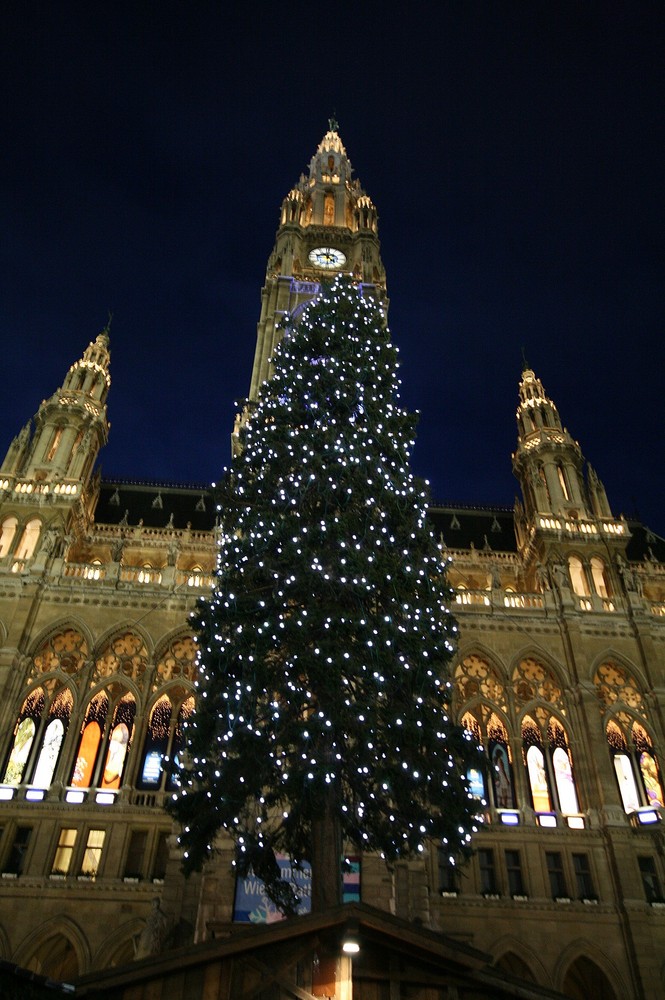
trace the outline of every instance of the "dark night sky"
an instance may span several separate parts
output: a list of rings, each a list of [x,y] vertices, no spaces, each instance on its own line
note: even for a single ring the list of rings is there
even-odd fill
[[[356,174],[378,207],[391,304],[390,325],[403,360],[403,401],[422,413],[414,464],[439,500],[510,505],[516,489],[510,466],[522,348],[604,483],[615,511],[638,512],[656,530],[663,531],[663,328],[665,9],[660,3],[413,3],[392,16],[384,4],[113,3],[5,2],[0,13],[2,104],[0,309],[3,383],[1,450],[55,387],[112,310],[111,439],[101,458],[105,476],[201,483],[216,479],[228,459],[235,400],[248,392],[261,287],[282,199],[309,162],[334,110]]]

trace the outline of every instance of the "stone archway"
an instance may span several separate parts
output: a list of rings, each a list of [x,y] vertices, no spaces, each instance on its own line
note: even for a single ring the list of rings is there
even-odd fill
[[[70,981],[80,975],[79,959],[74,945],[64,934],[56,933],[48,938],[40,944],[26,964],[26,968],[38,974],[60,981]]]
[[[525,981],[536,984],[537,981],[532,971],[525,961],[518,955],[514,952],[509,951],[503,954],[500,958],[495,961],[494,966],[498,969],[507,974],[520,978]]]
[[[595,1000],[619,1000],[605,972],[594,962],[585,956],[580,956],[572,962],[567,971],[563,981],[563,992],[573,1000],[587,1000],[591,997]]]

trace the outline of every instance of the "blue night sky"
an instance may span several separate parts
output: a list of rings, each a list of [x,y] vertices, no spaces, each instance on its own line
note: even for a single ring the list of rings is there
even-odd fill
[[[516,491],[510,464],[522,349],[605,484],[615,512],[639,513],[655,531],[665,532],[662,428],[665,306],[663,301],[665,17],[661,3],[420,3],[393,17],[380,4],[282,5],[148,2],[102,4],[5,1],[0,12],[2,107],[0,308],[3,382],[1,451],[54,388],[112,312],[111,437],[101,461],[106,477],[200,483],[216,480],[228,460],[235,401],[248,391],[263,278],[283,197],[305,169],[334,112],[357,176],[378,207],[393,337],[402,352],[403,402],[422,413],[414,466],[440,501],[511,505]]]

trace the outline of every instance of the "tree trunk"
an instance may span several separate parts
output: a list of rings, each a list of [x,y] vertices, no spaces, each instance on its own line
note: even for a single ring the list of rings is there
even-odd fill
[[[319,912],[340,905],[342,901],[342,841],[340,824],[336,809],[336,798],[334,786],[330,785],[325,795],[320,814],[312,820],[311,866],[312,870],[312,912]]]

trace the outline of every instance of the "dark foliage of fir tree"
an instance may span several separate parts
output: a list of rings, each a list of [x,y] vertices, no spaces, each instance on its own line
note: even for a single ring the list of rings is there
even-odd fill
[[[314,907],[339,902],[342,842],[383,855],[388,861],[422,852],[429,838],[448,847],[452,857],[467,853],[475,806],[464,777],[469,765],[478,766],[477,748],[448,717],[450,686],[447,675],[457,629],[448,609],[450,593],[438,548],[426,522],[426,490],[409,472],[415,421],[398,403],[397,356],[379,307],[347,279],[338,279],[307,307],[298,323],[288,322],[257,409],[242,432],[241,447],[222,486],[222,537],[215,590],[195,614],[201,665],[196,711],[188,731],[189,755],[170,809],[181,823],[185,871],[198,870],[213,848],[216,835],[223,828],[234,840],[241,873],[251,868],[266,881],[269,896],[287,913],[296,905],[292,888],[280,879],[274,851],[312,863]]]

